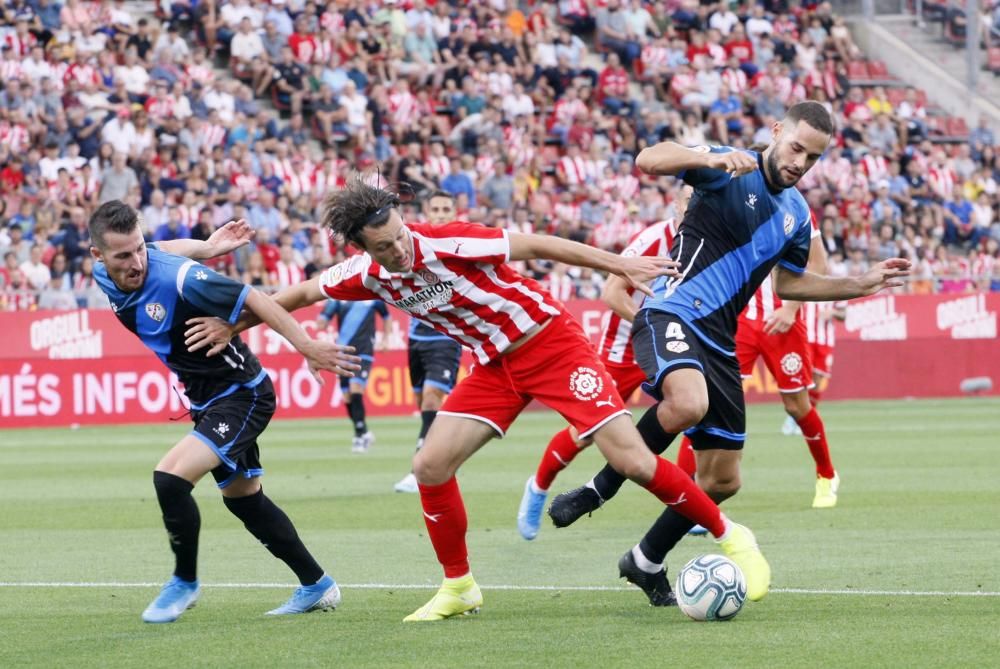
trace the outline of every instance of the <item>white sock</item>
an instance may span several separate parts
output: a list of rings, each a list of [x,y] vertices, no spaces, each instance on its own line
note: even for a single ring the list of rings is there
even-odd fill
[[[642,552],[638,543],[631,551],[634,560],[637,566],[644,572],[652,574],[657,573],[663,569],[662,564],[656,564],[646,558],[646,557]]]
[[[533,493],[538,494],[547,495],[547,490],[544,490],[538,487],[534,476],[532,476],[530,480],[530,488]]]

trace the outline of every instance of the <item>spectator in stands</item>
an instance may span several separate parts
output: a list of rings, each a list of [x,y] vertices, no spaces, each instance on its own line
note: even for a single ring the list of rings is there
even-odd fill
[[[989,120],[987,116],[981,115],[978,120],[977,126],[970,131],[968,143],[971,148],[971,156],[973,160],[980,161],[982,160],[984,150],[988,147],[996,146],[997,142],[993,131],[989,125]]]
[[[630,68],[633,61],[641,54],[641,45],[630,31],[629,25],[625,15],[620,6],[620,0],[608,0],[607,5],[596,13],[596,27],[598,44],[617,53],[622,63],[626,68]]]
[[[41,290],[47,286],[51,278],[51,274],[50,269],[44,261],[43,257],[46,247],[42,242],[37,241],[30,248],[29,258],[20,264],[19,268],[29,287],[35,290]]]

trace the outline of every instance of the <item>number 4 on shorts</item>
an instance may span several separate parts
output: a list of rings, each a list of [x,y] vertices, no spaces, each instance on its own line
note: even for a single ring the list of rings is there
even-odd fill
[[[670,322],[666,328],[665,337],[667,339],[676,339],[683,340],[686,338],[680,324],[676,322]]]

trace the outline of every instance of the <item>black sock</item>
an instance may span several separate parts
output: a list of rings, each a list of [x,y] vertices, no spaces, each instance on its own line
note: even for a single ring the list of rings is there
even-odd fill
[[[665,559],[666,555],[687,533],[696,523],[668,507],[661,514],[639,544],[640,549],[647,559],[657,564],[662,563]]]
[[[200,514],[196,503],[191,494],[194,486],[187,480],[166,472],[154,471],[153,480],[164,523],[175,559],[174,576],[191,583],[197,579],[197,560],[200,525]]]
[[[658,455],[664,452],[677,435],[664,431],[656,415],[658,405],[654,405],[645,412],[637,423],[636,427],[648,449]],[[594,486],[601,498],[606,501],[614,497],[620,489],[626,479],[609,465],[605,466],[593,479]]]
[[[421,440],[425,438],[437,414],[437,410],[423,410],[421,413],[421,418],[422,422],[420,431],[418,437]]]
[[[347,410],[354,427],[356,437],[363,436],[367,431],[365,409],[363,399],[363,395],[359,393],[350,393]]]
[[[223,497],[224,504],[234,515],[242,521],[247,530],[263,544],[273,555],[287,564],[297,576],[302,585],[312,585],[319,581],[324,572],[305,547],[298,536],[294,526],[285,513],[266,496],[261,488],[256,494],[237,498]]]

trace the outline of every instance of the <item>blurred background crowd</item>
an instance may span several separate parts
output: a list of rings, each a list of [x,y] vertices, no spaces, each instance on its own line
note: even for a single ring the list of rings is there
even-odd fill
[[[851,275],[890,255],[909,257],[916,267],[906,292],[1000,290],[997,136],[989,123],[942,117],[918,82],[897,81],[879,62],[867,60],[830,4],[783,0],[737,2],[609,0],[436,0],[179,0],[162,2],[2,0],[0,30],[0,310],[102,306],[93,280],[86,220],[99,203],[118,198],[140,209],[148,239],[205,238],[228,219],[247,218],[257,230],[256,243],[212,264],[218,270],[264,289],[290,285],[351,253],[315,227],[323,195],[359,169],[402,193],[406,219],[421,219],[423,202],[436,190],[454,194],[459,218],[487,225],[565,237],[617,251],[641,228],[674,215],[680,182],[640,174],[633,165],[638,150],[661,141],[746,147],[770,140],[771,127],[789,105],[804,99],[819,100],[835,115],[838,131],[829,151],[799,183],[821,227],[833,274]],[[538,262],[521,268],[545,283],[558,299],[598,297],[603,278],[589,271]]]

